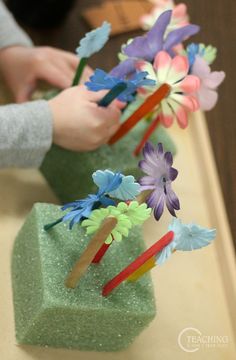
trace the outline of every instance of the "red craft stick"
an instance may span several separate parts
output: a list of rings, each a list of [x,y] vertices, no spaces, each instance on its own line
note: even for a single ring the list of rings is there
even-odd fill
[[[123,123],[119,129],[112,137],[109,142],[110,146],[116,142],[130,131],[140,120],[152,110],[166,97],[170,90],[170,86],[167,84],[163,84],[163,85],[151,95],[150,95],[142,105]]]
[[[159,115],[150,125],[144,134],[144,135],[142,139],[134,151],[134,156],[138,156],[143,148],[146,142],[147,142],[151,135],[158,125],[159,121],[160,123]]]
[[[138,257],[130,264],[123,270],[106,284],[103,288],[102,294],[103,296],[107,296],[113,289],[117,287],[133,273],[147,261],[158,253],[173,240],[174,235],[174,231],[170,231],[165,235],[158,241]]]
[[[93,263],[99,263],[102,258],[105,254],[107,250],[108,250],[114,239],[113,235],[111,233],[112,238],[112,242],[109,244],[104,243],[99,250],[95,256],[92,262]]]

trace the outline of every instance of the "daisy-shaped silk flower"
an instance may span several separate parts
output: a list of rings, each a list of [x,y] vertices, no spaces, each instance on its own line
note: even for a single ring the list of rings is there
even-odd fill
[[[225,77],[225,72],[221,71],[215,71],[211,72],[211,70],[205,59],[200,57],[201,56],[197,56],[191,70],[192,74],[199,77],[200,81],[200,88],[196,91],[196,95],[198,99],[201,109],[205,111],[209,111],[216,105],[218,98],[217,88],[223,81]]]
[[[173,252],[177,250],[182,251],[189,251],[196,250],[209,245],[214,239],[216,235],[216,229],[209,229],[205,228],[193,223],[188,224],[184,224],[178,219],[173,219],[172,223],[169,226],[168,230],[174,232],[174,238],[172,242],[167,246],[157,255],[156,260],[157,264],[161,265],[171,256]]]
[[[156,56],[153,65],[148,62],[140,61],[137,65],[139,70],[149,72],[147,78],[156,80],[158,86],[153,88],[142,88],[140,95],[147,97],[160,86],[165,83],[170,86],[170,91],[166,98],[163,99],[155,112],[160,115],[160,120],[165,127],[168,127],[172,125],[174,118],[176,118],[178,123],[181,128],[186,128],[188,124],[188,113],[193,112],[199,109],[199,104],[197,98],[192,94],[197,92],[200,87],[200,81],[198,77],[194,75],[188,75],[189,69],[188,57],[178,55],[173,58],[165,51],[161,51]]]
[[[156,148],[149,142],[147,142],[144,147],[143,151],[144,159],[139,162],[139,166],[146,175],[139,180],[141,186],[141,190],[152,190],[151,194],[147,197],[146,204],[154,210],[154,217],[159,220],[163,212],[165,203],[171,215],[176,216],[175,211],[180,209],[179,201],[176,195],[172,189],[171,184],[176,178],[178,174],[178,171],[172,167],[173,162],[173,158],[171,152],[164,152],[162,144],[159,143]]]

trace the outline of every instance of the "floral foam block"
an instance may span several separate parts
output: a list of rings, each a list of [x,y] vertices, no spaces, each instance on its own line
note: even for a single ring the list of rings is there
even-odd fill
[[[36,204],[26,220],[16,239],[12,255],[12,279],[15,315],[16,336],[18,343],[34,345],[95,351],[118,351],[128,347],[153,319],[156,313],[155,300],[150,275],[146,275],[136,282],[124,283],[110,295],[106,298],[101,295],[103,285],[119,272],[145,249],[141,231],[139,227],[131,231],[129,237],[120,243],[114,242],[100,264],[92,264],[80,281],[76,289],[67,289],[64,284],[65,279],[76,261],[85,248],[90,239],[79,225],[70,231],[65,224],[61,224],[46,233],[43,228],[50,218],[57,218],[62,214],[59,206],[44,204]]]

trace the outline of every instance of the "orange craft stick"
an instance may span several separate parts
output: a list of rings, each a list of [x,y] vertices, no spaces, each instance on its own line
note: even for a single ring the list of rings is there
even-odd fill
[[[111,145],[115,143],[121,138],[127,134],[140,120],[157,106],[168,94],[171,88],[168,84],[163,84],[160,88],[156,90],[153,94],[149,96],[143,104],[124,122],[119,129],[112,137],[109,142],[110,146]]]
[[[150,124],[150,125],[144,134],[143,138],[142,139],[134,151],[134,156],[138,156],[142,150],[146,142],[147,142],[151,135],[154,131],[158,125],[160,121],[159,116]]]
[[[173,240],[174,235],[174,231],[170,231],[167,233],[158,241],[138,257],[130,264],[123,270],[106,284],[103,288],[102,295],[105,296],[109,295],[110,292],[117,287],[125,280],[129,278],[129,276],[135,272],[145,263],[158,253]]]

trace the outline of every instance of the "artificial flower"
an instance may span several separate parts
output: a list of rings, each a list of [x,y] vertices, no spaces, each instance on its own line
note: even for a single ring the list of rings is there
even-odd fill
[[[113,229],[111,233],[105,241],[106,244],[110,244],[113,240],[114,239],[117,241],[121,241],[123,236],[127,237],[132,226],[131,222],[127,216],[119,212],[116,207],[112,206],[109,207],[100,209],[93,210],[88,219],[84,220],[81,224],[82,227],[86,227],[86,233],[88,234],[92,234],[96,232],[100,227],[103,221],[110,216],[115,217],[117,220],[117,224],[115,228]]]
[[[140,204],[136,201],[133,201],[128,204],[123,202],[120,202],[117,206],[117,210],[121,213],[125,214],[129,219],[134,227],[135,224],[136,225],[140,225],[150,217],[151,213],[151,208],[147,208],[147,207],[146,203]]]
[[[102,205],[102,206],[107,207],[115,204],[114,200],[110,199],[107,195],[111,192],[115,190],[121,185],[122,181],[122,173],[111,173],[105,184],[104,181],[101,187],[100,185],[98,192],[96,194],[92,194],[88,195],[85,199],[79,200],[74,201],[66,204],[61,208],[63,212],[64,211],[70,208],[70,211],[59,219],[51,223],[44,226],[44,229],[47,230],[51,229],[51,228],[61,222],[65,222],[70,220],[69,227],[71,230],[75,224],[81,222],[81,219],[88,218],[92,210]]]
[[[174,238],[172,242],[161,251],[157,256],[157,264],[161,265],[170,257],[173,252],[177,250],[182,251],[190,251],[202,248],[209,245],[214,239],[216,235],[216,229],[209,229],[205,228],[193,223],[189,224],[184,224],[178,219],[173,219],[172,223],[169,226],[168,230],[174,232]]]
[[[207,111],[211,110],[216,104],[218,99],[218,95],[217,90],[218,86],[222,83],[225,77],[225,72],[221,71],[215,71],[211,72],[211,70],[205,59],[201,58],[202,57],[197,56],[190,73],[196,76],[200,79],[200,88],[195,92],[202,110]]]
[[[191,68],[195,61],[197,56],[202,57],[208,64],[209,65],[213,63],[216,57],[217,53],[217,49],[214,47],[210,45],[207,46],[201,43],[200,44],[192,43],[190,44],[189,44],[184,52],[188,57],[190,68]]]
[[[92,176],[94,182],[99,188],[100,189],[106,188],[106,193],[110,196],[117,199],[126,201],[134,199],[140,192],[140,187],[139,183],[136,182],[134,177],[130,175],[128,176],[121,174],[121,181],[119,186],[113,190],[107,191],[107,186],[111,183],[111,179],[114,175],[113,171],[107,170],[103,171],[99,170],[95,172],[94,172]]]
[[[164,126],[168,127],[172,125],[174,119],[176,116],[178,124],[181,128],[185,128],[188,124],[188,112],[198,110],[199,106],[197,99],[193,94],[197,92],[200,86],[200,81],[198,77],[193,75],[188,75],[189,69],[188,57],[177,55],[172,59],[168,53],[163,50],[156,55],[153,65],[148,62],[140,61],[137,65],[140,70],[149,72],[148,78],[156,80],[158,87],[165,83],[170,86],[170,91],[167,97],[162,100],[156,111],[160,115],[160,120]],[[156,91],[156,87],[154,88],[146,88],[146,92],[142,90],[141,96],[149,96],[154,91]]]
[[[180,28],[172,31],[167,35],[166,39],[164,39],[164,35],[167,27],[170,22],[172,14],[172,10],[168,10],[161,14],[154,25],[152,29],[143,36],[139,36],[133,39],[133,41],[123,48],[123,52],[128,58],[122,62],[111,71],[111,75],[121,78],[135,71],[135,65],[138,60],[144,60],[152,62],[158,52],[164,50],[168,52],[173,53],[173,48],[184,40],[197,33],[200,28],[196,25],[187,25]]]
[[[80,40],[80,44],[79,47],[77,47],[76,51],[77,55],[81,58],[88,58],[95,53],[101,50],[108,40],[111,29],[111,25],[108,22],[104,21],[101,27],[99,27],[87,33],[86,34],[84,38]]]
[[[139,161],[139,166],[142,170],[142,171],[148,175],[143,177],[139,180],[141,186],[141,190],[152,190],[151,194],[147,198],[146,202],[148,206],[154,210],[154,217],[159,220],[163,212],[165,203],[170,213],[174,216],[176,216],[175,211],[180,209],[179,200],[174,192],[171,187],[171,183],[177,178],[178,172],[175,168],[172,167],[173,162],[173,158],[171,152],[164,152],[162,144],[159,143],[155,149],[150,142],[147,142],[143,149],[144,160]]]
[[[106,89],[112,89],[116,85],[124,82],[127,86],[126,90],[125,90],[117,97],[120,101],[127,102],[132,101],[134,98],[133,94],[136,92],[139,87],[144,86],[153,86],[156,84],[155,80],[145,79],[148,73],[144,72],[136,72],[131,78],[127,80],[123,78],[119,78],[112,76],[108,74],[104,71],[100,69],[96,69],[94,73],[90,78],[90,81],[86,82],[85,84],[90,91],[98,91]]]
[[[149,14],[146,14],[141,17],[141,24],[143,28],[143,29],[148,30],[152,28],[158,18],[164,11],[169,10],[173,10],[171,20],[169,24],[166,29],[164,36],[165,38],[168,34],[168,33],[172,31],[188,24],[189,22],[189,17],[187,13],[187,6],[183,3],[175,5],[173,1],[160,1],[162,2],[157,2],[153,9],[152,10]]]

